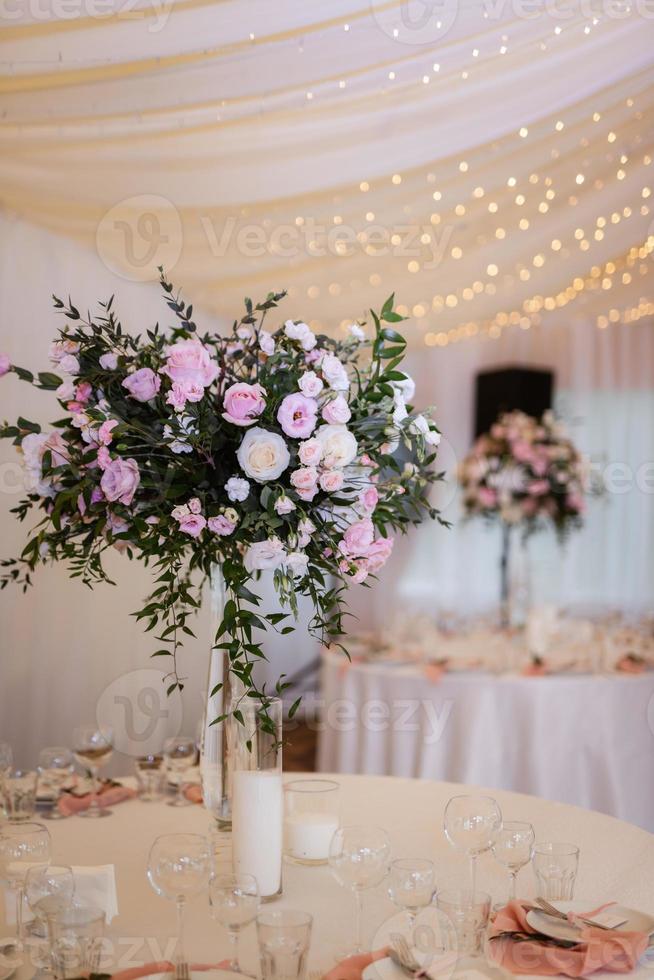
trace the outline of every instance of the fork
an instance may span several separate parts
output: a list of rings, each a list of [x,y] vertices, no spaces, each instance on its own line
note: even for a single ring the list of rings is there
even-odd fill
[[[176,962],[175,967],[175,980],[190,980],[190,976],[189,965],[185,960],[181,960]]]
[[[393,938],[393,944],[390,948],[390,956],[405,972],[409,973],[416,978],[425,978],[425,980],[431,980],[430,976],[421,964],[416,960],[411,952],[407,942],[403,936],[400,935]]]
[[[553,917],[568,921],[568,916],[559,910],[546,900],[542,898],[538,897],[535,901],[545,913]],[[613,930],[614,927],[605,925],[578,914],[577,919],[587,925],[609,931]]]

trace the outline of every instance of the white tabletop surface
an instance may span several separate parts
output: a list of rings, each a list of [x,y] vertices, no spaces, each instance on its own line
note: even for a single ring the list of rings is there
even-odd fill
[[[179,808],[136,800],[117,805],[111,817],[94,822],[77,816],[48,824],[53,839],[53,861],[80,865],[113,863],[116,867],[119,913],[107,930],[115,949],[114,969],[138,965],[170,953],[175,919],[173,904],[155,896],[146,878],[147,851],[158,834],[181,832],[207,833],[211,822],[206,810],[197,805]],[[506,819],[527,819],[534,824],[537,840],[571,841],[582,848],[576,895],[594,905],[613,900],[654,914],[654,835],[605,815],[505,791],[493,791]],[[474,790],[453,784],[401,778],[337,775],[341,788],[342,824],[373,824],[384,827],[391,838],[394,857],[430,857],[436,862],[438,886],[465,884],[466,868],[464,859],[450,848],[442,832],[443,810],[450,796]],[[284,871],[284,896],[276,901],[281,906],[306,909],[314,914],[314,930],[309,969],[325,969],[333,965],[335,950],[352,941],[354,898],[338,886],[327,867],[307,868],[286,864]],[[206,899],[196,899],[188,908],[187,953],[191,962],[217,962],[228,954],[226,935],[210,918]],[[396,912],[382,886],[365,894],[365,944],[375,944]],[[479,860],[478,886],[490,892],[495,901],[506,896],[506,875],[489,853]],[[254,926],[249,926],[243,937],[243,962],[254,971],[256,962]],[[526,867],[519,877],[519,894],[533,896],[532,871]],[[637,977],[651,977],[654,961],[636,971]],[[1,932],[10,932],[5,923]]]

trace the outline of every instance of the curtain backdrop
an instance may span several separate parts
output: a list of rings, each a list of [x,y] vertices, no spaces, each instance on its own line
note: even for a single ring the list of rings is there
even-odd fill
[[[499,541],[495,531],[475,524],[461,526],[458,500],[451,478],[456,461],[472,444],[474,376],[478,370],[510,362],[551,367],[557,374],[557,403],[578,442],[618,490],[591,505],[586,527],[572,538],[561,556],[553,540],[542,534],[531,544],[538,598],[596,606],[648,607],[654,575],[654,515],[652,504],[654,445],[654,332],[643,322],[603,332],[581,321],[572,326],[507,334],[495,342],[477,342],[415,354],[411,365],[422,400],[433,404],[445,436],[440,457],[450,479],[437,496],[453,529],[427,526],[401,540],[375,588],[352,587],[349,600],[360,620],[351,622],[351,630],[389,624],[400,609],[475,611],[495,606]],[[115,680],[138,669],[159,667],[149,660],[152,642],[130,615],[150,588],[150,572],[116,554],[109,557],[109,568],[118,584],[90,591],[68,577],[63,566],[38,570],[33,588],[24,594],[10,588],[0,592],[0,738],[11,736],[22,764],[34,764],[40,746],[68,742],[74,722],[92,717],[97,701]],[[47,366],[47,347],[59,321],[49,305],[51,292],[70,293],[82,310],[115,292],[125,328],[137,332],[161,317],[162,305],[154,286],[126,283],[107,271],[96,255],[21,222],[0,220],[1,237],[6,246],[0,257],[0,348],[34,371]],[[22,476],[15,450],[7,441],[0,442],[0,558],[19,552],[26,531],[9,512],[21,496]],[[182,665],[188,680],[181,717],[170,716],[192,735],[200,714],[210,630],[208,611],[204,609],[197,624],[198,641],[187,646]],[[46,424],[53,416],[53,399],[10,376],[0,381],[0,418],[14,418],[21,413]],[[317,649],[302,630],[290,637],[268,637],[269,677],[291,673],[314,657]]]

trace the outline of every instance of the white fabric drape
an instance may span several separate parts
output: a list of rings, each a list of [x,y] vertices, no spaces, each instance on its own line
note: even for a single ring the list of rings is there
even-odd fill
[[[380,302],[393,289],[418,322],[409,329],[415,342],[453,342],[476,330],[493,334],[522,319],[525,326],[574,314],[634,311],[653,297],[646,262],[651,239],[653,25],[651,4],[454,3],[426,4],[417,0],[318,0],[313,4],[193,0],[160,0],[62,18],[55,3],[24,15],[10,7],[0,41],[0,55],[9,68],[0,81],[3,108],[1,176],[4,206],[56,232],[97,248],[105,264],[134,279],[154,278],[160,262],[192,293],[195,302],[230,317],[243,297],[290,285],[296,315],[331,328]]]

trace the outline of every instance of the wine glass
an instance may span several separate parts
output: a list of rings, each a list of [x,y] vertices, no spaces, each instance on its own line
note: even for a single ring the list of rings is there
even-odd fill
[[[16,921],[17,945],[22,950],[24,937],[23,920],[23,902],[25,894],[25,880],[28,870],[35,865],[47,865],[50,859],[51,849],[51,841],[49,831],[44,825],[34,822],[0,825],[0,878],[7,886],[15,891],[16,905]]]
[[[192,766],[196,757],[196,744],[193,738],[179,736],[167,739],[164,745],[164,756],[168,772],[177,774],[177,791],[174,799],[168,803],[172,806],[188,806],[191,802],[184,795],[184,775]]]
[[[433,898],[435,890],[435,871],[433,862],[426,859],[399,859],[392,862],[390,868],[388,893],[391,900],[396,906],[405,910],[409,919],[409,924],[412,929],[419,910],[429,905]]]
[[[49,747],[42,750],[39,755],[38,768],[40,787],[52,797],[52,805],[50,810],[44,814],[44,819],[62,819],[66,817],[58,808],[58,804],[61,794],[73,771],[74,760],[72,752],[68,748],[62,747]]]
[[[531,861],[535,839],[534,827],[529,823],[522,821],[505,821],[491,849],[497,861],[508,869],[510,883],[508,901],[514,901],[516,897],[516,881],[519,870]]]
[[[476,882],[476,862],[478,856],[491,848],[502,826],[502,815],[498,803],[491,797],[471,795],[460,795],[450,799],[446,807],[444,817],[444,829],[447,840],[454,847],[468,855],[470,870],[470,889],[474,894]]]
[[[109,729],[91,725],[75,727],[73,734],[73,751],[78,762],[91,773],[93,786],[89,807],[80,813],[81,817],[94,818],[109,816],[112,811],[107,808],[101,807],[98,798],[100,787],[98,776],[99,769],[109,761],[113,752],[113,733]]]
[[[75,889],[73,873],[71,866],[49,865],[47,866],[34,866],[29,868],[25,880],[25,893],[28,904],[35,915],[45,919],[51,959],[54,955],[54,943],[56,934],[55,925],[57,915],[66,909],[71,905]]]
[[[13,763],[13,754],[11,746],[8,743],[0,741],[0,782],[4,775],[5,775],[11,770]]]
[[[211,852],[208,839],[196,834],[167,834],[159,837],[155,840],[149,853],[147,875],[152,888],[161,896],[176,903],[178,936],[176,954],[176,962],[178,966],[185,963],[184,950],[184,914],[187,900],[200,894],[208,889],[211,872]]]
[[[243,972],[239,964],[238,945],[240,930],[255,919],[259,906],[259,897],[257,881],[253,876],[246,874],[219,874],[212,877],[209,888],[211,915],[226,928],[233,951],[228,969],[234,972]]]
[[[356,898],[356,944],[352,953],[362,953],[362,920],[363,890],[374,887],[380,883],[387,873],[391,850],[389,838],[385,831],[377,827],[357,826],[348,826],[337,829],[330,843],[329,864],[333,874],[340,885],[353,891]]]

